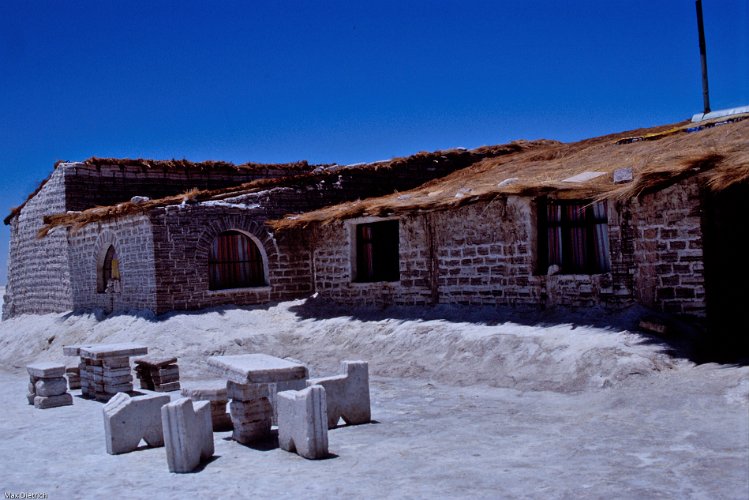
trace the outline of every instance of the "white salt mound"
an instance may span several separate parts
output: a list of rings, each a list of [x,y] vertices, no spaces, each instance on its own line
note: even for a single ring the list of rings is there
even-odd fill
[[[335,373],[341,360],[361,359],[369,361],[371,375],[429,379],[452,385],[484,384],[496,387],[567,392],[614,385],[630,377],[650,374],[671,368],[674,362],[659,345],[645,342],[645,337],[622,328],[585,326],[594,322],[578,315],[532,316],[492,308],[445,306],[427,308],[349,309],[308,299],[252,308],[222,308],[189,313],[173,313],[155,319],[152,315],[53,314],[21,317],[0,322],[0,366],[20,371],[27,363],[38,360],[75,361],[62,355],[62,346],[70,344],[138,342],[149,346],[149,354],[178,356],[182,379],[211,377],[205,362],[208,356],[259,352],[281,357],[291,357],[309,364],[312,377]]]

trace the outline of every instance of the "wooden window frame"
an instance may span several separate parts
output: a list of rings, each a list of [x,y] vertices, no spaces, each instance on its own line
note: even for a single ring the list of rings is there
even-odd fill
[[[101,266],[97,270],[98,275],[97,280],[97,293],[105,293],[110,282],[120,280],[120,268],[115,245],[111,244],[107,246],[101,262]],[[116,276],[113,277],[113,271],[116,271]]]
[[[558,274],[586,274],[590,275],[610,272],[611,267],[610,258],[610,250],[608,238],[608,209],[606,201],[598,202],[593,202],[589,200],[560,200],[545,198],[540,198],[537,202],[538,237],[537,241],[538,261],[537,274],[547,274],[549,266],[556,264],[561,268]],[[574,262],[573,231],[578,228],[585,228],[585,236],[584,263],[582,267],[576,266]],[[561,262],[552,263],[549,245],[549,229],[560,227],[561,251]],[[566,207],[577,206],[584,210],[583,217],[576,220],[570,220]],[[556,221],[548,221],[548,206],[562,206],[560,219]],[[600,265],[596,244],[603,244],[601,252],[605,254],[604,264]],[[594,208],[595,203],[602,203],[603,216],[596,216]],[[599,225],[603,227],[604,240],[599,242],[597,238]]]
[[[353,225],[354,249],[354,271],[353,282],[358,283],[394,282],[400,281],[400,225],[397,219],[360,223]]]
[[[208,273],[209,291],[231,290],[249,288],[259,288],[267,286],[267,273],[266,258],[261,246],[254,238],[239,230],[227,230],[216,235],[209,248],[208,265]],[[239,237],[246,241],[246,254],[243,258],[237,248],[225,248],[231,253],[236,253],[236,258],[232,255],[215,255],[215,245],[221,237]]]

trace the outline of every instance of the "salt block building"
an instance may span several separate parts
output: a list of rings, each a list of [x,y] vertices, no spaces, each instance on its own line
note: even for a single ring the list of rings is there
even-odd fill
[[[619,308],[638,303],[655,310],[707,321],[711,334],[746,348],[749,343],[749,323],[742,310],[748,302],[749,267],[743,263],[749,231],[749,115],[741,114],[694,123],[686,122],[604,136],[568,144],[551,141],[518,142],[500,146],[417,154],[407,158],[352,166],[296,164],[267,166],[239,166],[93,159],[83,163],[60,163],[47,181],[5,220],[12,232],[9,278],[3,315],[100,308],[111,311],[147,309],[157,313],[229,304],[254,304],[317,295],[344,304],[398,305],[463,304],[545,307],[562,306]],[[160,176],[164,179],[158,187],[145,180]]]
[[[101,308],[109,312],[148,310],[158,313],[230,304],[255,304],[306,296],[313,292],[311,241],[308,231],[286,231],[280,235],[267,226],[266,221],[350,200],[408,190],[484,159],[544,146],[547,140],[481,148],[422,154],[375,163],[346,166],[299,163],[276,165],[235,165],[218,162],[159,161],[93,158],[80,163],[59,162],[47,180],[4,220],[11,228],[9,271],[2,317]]]

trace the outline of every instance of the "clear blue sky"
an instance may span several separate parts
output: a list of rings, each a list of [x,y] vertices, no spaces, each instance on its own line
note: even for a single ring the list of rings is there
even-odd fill
[[[23,200],[50,171],[56,159],[78,160],[93,156],[207,159],[268,162],[299,160],[344,163],[375,160],[426,150],[500,143],[515,139],[549,138],[567,141],[640,127],[680,121],[703,109],[694,0],[574,1],[353,1],[82,1],[2,0],[0,7],[0,210],[4,215]],[[749,0],[704,0],[712,108],[717,109],[749,104]],[[5,283],[9,232],[5,225],[0,230],[0,284]]]

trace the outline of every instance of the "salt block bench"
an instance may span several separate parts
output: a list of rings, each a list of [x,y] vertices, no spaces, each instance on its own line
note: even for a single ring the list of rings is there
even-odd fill
[[[130,452],[136,450],[142,438],[151,447],[159,447],[164,445],[161,411],[162,407],[170,402],[170,397],[166,395],[147,395],[132,397],[124,393],[118,393],[105,404],[102,409],[104,420],[106,446],[108,454],[118,454]]]
[[[306,459],[320,459],[328,456],[328,425],[325,390],[322,386],[314,385],[303,390],[297,391],[283,391],[278,393],[278,436],[279,446],[286,451],[295,452]]]
[[[269,436],[274,416],[274,407],[272,403],[279,385],[287,389],[304,387],[308,374],[308,368],[300,363],[258,353],[239,355],[215,356],[208,358],[207,363],[214,373],[227,380],[228,397],[231,398],[230,413],[234,428],[233,439],[244,444]]]
[[[213,456],[214,452],[214,445],[209,401],[201,401],[194,404],[190,398],[182,398],[174,402],[164,405],[161,409],[162,426],[168,466],[171,472],[183,473],[193,471],[199,464]]]
[[[371,422],[371,414],[368,373],[368,363],[363,361],[341,361],[341,374],[328,377],[316,378],[307,381],[307,386],[322,385],[325,389],[327,407],[328,427],[332,429],[337,426],[340,417],[348,424],[362,424]]]
[[[211,380],[184,382],[181,389],[181,396],[188,397],[194,401],[209,401],[211,406],[211,415],[213,430],[217,432],[231,430],[233,429],[231,417],[227,411],[227,405],[229,398],[227,388],[227,382],[222,379]]]

